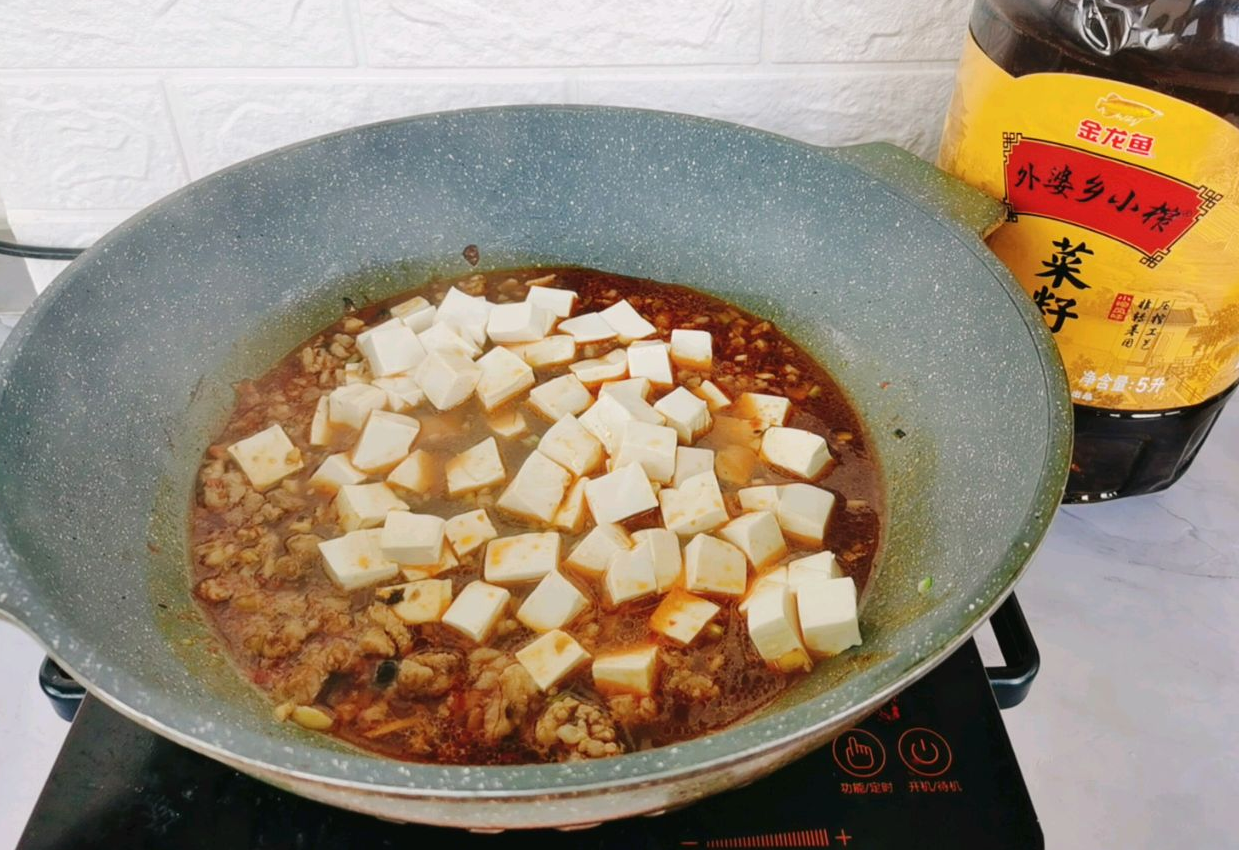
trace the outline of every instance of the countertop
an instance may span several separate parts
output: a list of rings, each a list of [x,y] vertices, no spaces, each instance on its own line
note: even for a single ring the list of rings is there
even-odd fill
[[[1239,405],[1230,405],[1186,478],[1165,493],[1110,503],[1061,509],[1017,592],[1041,650],[1042,669],[1027,700],[1004,716],[1050,848],[1224,848],[1239,840],[1239,809],[1233,804],[1239,781],[1239,727],[1233,721],[1239,701]],[[9,688],[0,708],[0,848],[14,847],[68,727],[54,715],[37,686],[36,673],[43,654],[34,641],[11,625],[0,623],[0,679]],[[986,656],[998,659],[984,628],[978,639]]]

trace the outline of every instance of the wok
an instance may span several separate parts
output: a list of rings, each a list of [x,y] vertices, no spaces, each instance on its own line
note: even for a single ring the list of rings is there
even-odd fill
[[[536,107],[450,112],[366,126],[278,150],[207,177],[150,206],[111,232],[67,268],[29,310],[0,353],[0,610],[35,635],[53,657],[110,707],[173,740],[296,793],[386,818],[482,828],[574,825],[663,810],[752,780],[828,741],[924,673],[961,643],[1005,598],[1046,530],[1063,489],[1070,451],[1070,407],[1062,367],[1039,314],[977,235],[997,221],[1001,208],[904,152],[883,145],[829,150],[734,125],[670,114],[609,108]],[[774,321],[816,355],[850,393],[882,461],[888,503],[878,567],[862,605],[863,647],[823,664],[766,710],[725,731],[670,747],[585,763],[499,767],[433,766],[390,761],[272,719],[271,707],[224,659],[188,594],[187,519],[197,460],[231,407],[231,383],[261,373],[294,344],[339,315],[342,297],[364,304],[436,275],[467,273],[462,247],[478,245],[482,268],[576,264],[702,288]]]

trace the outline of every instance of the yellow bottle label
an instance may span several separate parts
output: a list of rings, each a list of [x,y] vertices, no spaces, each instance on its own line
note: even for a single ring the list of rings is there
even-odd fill
[[[1006,203],[1009,219],[988,238],[989,247],[1006,263],[1040,309],[1059,346],[1077,404],[1130,411],[1166,410],[1200,403],[1239,381],[1239,129],[1205,110],[1141,87],[1081,75],[1049,73],[1013,77],[991,61],[970,36],[960,66],[939,156],[940,167]]]

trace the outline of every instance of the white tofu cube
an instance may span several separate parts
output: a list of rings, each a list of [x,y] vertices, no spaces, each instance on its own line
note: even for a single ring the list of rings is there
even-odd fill
[[[812,485],[792,482],[779,488],[777,511],[778,522],[788,536],[798,541],[818,545],[823,542],[829,520],[835,504],[835,496],[828,491]]]
[[[404,509],[388,512],[382,531],[381,546],[385,558],[403,566],[426,566],[440,564],[445,536],[445,521],[438,516],[412,513]]]
[[[630,464],[593,479],[586,486],[586,499],[592,515],[597,523],[614,523],[658,507],[659,503],[642,468],[637,464]]]
[[[381,588],[376,595],[378,599],[391,607],[393,613],[406,625],[417,625],[441,621],[452,600],[452,581],[448,579],[423,579],[397,585]]]
[[[418,334],[419,340],[428,354],[435,351],[461,355],[471,359],[476,358],[481,352],[482,348],[470,338],[462,336],[446,324],[435,324]]]
[[[495,347],[476,361],[476,365],[482,372],[476,386],[476,392],[485,410],[490,411],[513,399],[534,385],[535,379],[533,369],[519,357],[503,347]]]
[[[383,378],[375,378],[371,384],[387,393],[388,409],[397,413],[416,408],[424,398],[424,394],[414,377],[410,375],[399,375]]]
[[[414,331],[399,321],[393,321],[357,335],[357,347],[365,357],[373,377],[384,377],[412,370],[425,358],[426,352]]]
[[[554,526],[570,534],[576,534],[583,530],[587,515],[585,497],[585,488],[589,479],[582,476],[573,483],[551,522]]]
[[[494,343],[520,343],[533,342],[545,338],[554,324],[556,317],[554,313],[533,303],[528,301],[519,303],[503,303],[494,305],[490,312],[487,325],[487,334]]]
[[[526,301],[551,312],[555,317],[566,318],[570,316],[577,300],[577,295],[574,291],[535,285],[531,285],[528,289]]]
[[[536,449],[526,459],[496,503],[501,510],[520,518],[549,524],[553,519],[572,480],[572,474]]]
[[[578,345],[609,340],[616,337],[617,333],[605,319],[598,313],[588,313],[562,320],[558,326],[558,330],[571,335]]]
[[[643,377],[632,377],[620,380],[604,382],[599,389],[599,396],[610,395],[623,396],[623,395],[643,401],[648,401],[652,388],[649,378]]]
[[[653,693],[658,671],[658,651],[656,646],[651,645],[597,656],[592,663],[592,675],[596,689],[604,695],[627,694],[647,696]]]
[[[495,412],[487,415],[486,420],[487,425],[498,435],[507,439],[514,439],[525,435],[529,430],[528,425],[522,413],[518,409],[511,408],[506,410]]]
[[[352,384],[336,388],[329,394],[328,417],[330,424],[359,430],[365,423],[371,411],[384,409],[387,404],[387,395],[384,390],[367,384]]]
[[[320,542],[319,547],[327,574],[337,586],[347,592],[387,581],[399,575],[399,566],[383,557],[379,539],[382,530],[376,529],[352,531],[340,537]]]
[[[589,598],[558,571],[552,571],[542,579],[517,610],[516,617],[522,624],[536,632],[546,632],[566,626],[584,611],[589,605]]]
[[[585,386],[596,386],[605,381],[613,381],[624,378],[627,373],[628,365],[627,355],[623,349],[616,349],[599,358],[583,360],[569,365],[570,370]]]
[[[728,521],[729,517],[717,479],[712,471],[692,476],[683,482],[680,487],[661,489],[658,495],[665,527],[682,536],[687,536],[714,530]]]
[[[730,521],[718,531],[718,535],[740,549],[754,568],[759,570],[777,561],[788,551],[776,515],[767,511],[759,511],[745,514]]]
[[[318,399],[311,423],[309,435],[309,445],[318,447],[330,445],[332,438],[332,431],[329,419],[329,400],[327,396],[323,396]]]
[[[677,446],[675,470],[671,486],[679,487],[689,478],[704,472],[713,472],[715,460],[715,450],[681,446]]]
[[[414,377],[428,400],[439,410],[449,410],[466,401],[474,391],[482,375],[481,369],[469,358],[459,353],[436,351],[431,351],[421,362],[414,373]]]
[[[457,556],[464,557],[498,536],[485,509],[477,509],[449,518],[445,524],[445,532],[453,550]]]
[[[687,591],[739,597],[744,595],[747,585],[748,569],[744,553],[730,543],[705,534],[698,534],[689,542],[684,553],[685,584]]]
[[[750,598],[746,617],[750,639],[760,655],[771,665],[784,672],[811,669],[812,663],[801,639],[796,597],[787,585],[772,584]]]
[[[434,485],[437,475],[438,464],[433,455],[421,449],[417,449],[397,465],[386,477],[386,483],[390,486],[421,495],[427,494]]]
[[[733,412],[737,417],[754,420],[758,431],[764,431],[773,426],[782,426],[786,421],[791,409],[791,402],[786,398],[768,394],[745,392],[740,395],[736,402]]]
[[[669,348],[666,343],[654,341],[653,342],[635,343],[627,349],[627,372],[633,378],[644,377],[657,387],[671,387],[673,380]]]
[[[473,581],[464,587],[442,616],[442,623],[479,644],[485,643],[509,604],[511,594],[506,589],[481,581]]]
[[[380,525],[384,522],[389,511],[398,510],[406,510],[408,506],[389,488],[384,483],[341,485],[334,501],[340,526],[347,531],[372,528]]]
[[[622,300],[598,313],[604,321],[615,331],[621,342],[626,343],[644,338],[655,334],[656,328],[638,313],[636,309],[626,300]]]
[[[497,443],[493,437],[489,437],[447,462],[445,468],[448,492],[451,497],[497,485],[505,481],[506,475],[499,453]]]
[[[630,550],[634,545],[634,541],[620,525],[603,523],[594,527],[573,549],[566,560],[567,564],[593,577],[603,576],[608,567],[612,557],[616,552]]]
[[[762,436],[760,455],[766,463],[782,472],[811,481],[819,477],[833,460],[825,439],[819,435],[801,429],[771,426]]]
[[[460,565],[459,561],[452,552],[450,546],[443,546],[441,560],[436,564],[413,567],[409,566],[401,566],[401,572],[406,581],[415,581],[435,577]]]
[[[794,590],[805,582],[819,580],[831,580],[846,577],[838,565],[834,552],[822,551],[809,556],[790,561],[787,566],[787,582]]]
[[[773,584],[791,586],[788,566],[781,566],[769,570],[756,577],[751,583],[748,591],[737,607],[738,611],[743,614],[747,612],[751,599],[765,588]]]
[[[446,324],[459,335],[482,347],[486,341],[486,328],[493,305],[483,298],[470,296],[453,286],[448,290],[438,308],[434,320],[435,324]]]
[[[631,549],[618,551],[613,554],[607,568],[603,583],[605,592],[610,605],[615,606],[656,593],[658,588],[651,547],[643,547],[638,545]]]
[[[721,388],[711,381],[705,379],[699,387],[692,389],[693,393],[704,400],[712,413],[726,408],[731,404],[731,400]]]
[[[712,366],[712,336],[708,331],[684,329],[673,329],[670,338],[670,356],[677,365],[688,369],[709,370]]]
[[[553,532],[535,532],[494,539],[487,544],[484,561],[484,577],[486,581],[498,584],[513,584],[539,580],[558,567],[560,552],[560,534]]]
[[[678,535],[666,528],[650,528],[636,531],[632,535],[635,544],[634,550],[645,549],[653,562],[657,590],[660,594],[666,592],[678,581],[682,571],[682,556]]]
[[[652,630],[678,643],[686,646],[690,644],[700,632],[721,610],[719,605],[688,592],[675,586],[660,603],[651,616],[650,625]]]
[[[640,399],[628,394],[602,396],[580,416],[580,423],[601,442],[609,454],[614,455],[618,453],[622,440],[625,424],[630,421],[640,421],[656,425],[662,425],[664,421],[663,416],[647,403]]]
[[[336,492],[342,486],[359,484],[366,480],[367,475],[354,467],[349,461],[346,454],[339,453],[327,457],[309,479],[309,487],[317,492],[331,494]]]
[[[649,479],[664,484],[670,484],[674,476],[676,463],[677,433],[669,427],[637,421],[624,422],[619,449],[614,458],[616,468],[634,463],[639,464]]]
[[[264,491],[304,467],[301,451],[295,447],[280,425],[276,424],[266,429],[237,442],[228,448],[228,452],[257,491]]]
[[[746,511],[764,511],[777,512],[779,500],[779,487],[775,485],[760,485],[740,489],[737,494],[742,508]]]
[[[675,429],[682,444],[690,445],[710,429],[712,422],[711,415],[706,403],[683,387],[678,387],[654,403],[654,408],[665,417],[667,425]]]
[[[536,386],[530,391],[529,402],[535,411],[553,423],[566,415],[578,415],[587,410],[594,402],[593,396],[575,375],[563,375]]]
[[[533,368],[546,368],[570,363],[576,358],[576,342],[570,334],[555,334],[538,341],[508,346],[510,350]]]
[[[603,446],[597,438],[582,426],[574,416],[566,415],[560,419],[545,432],[538,444],[538,450],[576,476],[586,476],[600,467],[603,460]]]
[[[804,642],[810,651],[820,655],[836,655],[848,648],[862,643],[858,622],[857,595],[854,581],[849,577],[802,583],[795,591],[797,610]]]
[[[420,430],[420,423],[415,418],[382,410],[376,410],[371,412],[351,456],[353,465],[364,472],[377,473],[389,470],[408,456],[412,444]]]
[[[546,691],[570,675],[590,659],[590,654],[568,634],[559,630],[552,630],[542,635],[515,653],[515,657],[542,691]]]
[[[408,300],[394,306],[390,310],[392,316],[399,319],[407,327],[419,334],[431,327],[437,310],[428,300],[421,296],[416,296]]]

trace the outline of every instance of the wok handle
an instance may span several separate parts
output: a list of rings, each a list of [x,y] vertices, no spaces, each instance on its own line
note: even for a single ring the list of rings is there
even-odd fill
[[[1011,594],[995,612],[989,620],[1005,662],[1002,666],[985,667],[999,709],[1008,709],[1020,704],[1025,698],[1040,667],[1039,651],[1015,595]]]
[[[86,694],[85,689],[49,657],[44,660],[39,672],[39,685],[52,704],[54,710],[58,716],[67,721],[72,721]]]

